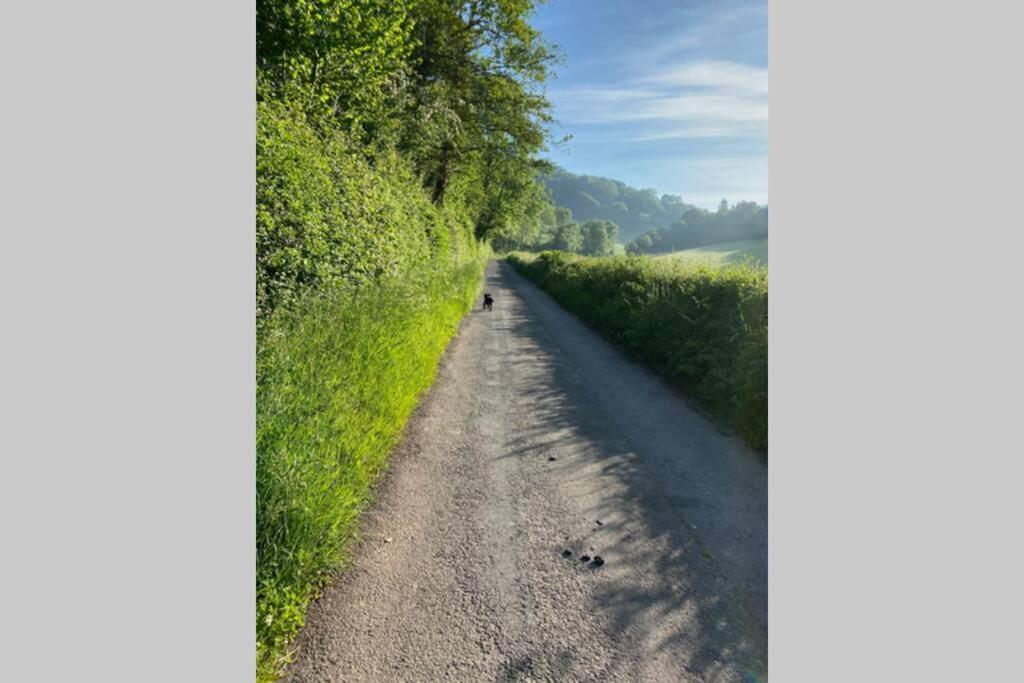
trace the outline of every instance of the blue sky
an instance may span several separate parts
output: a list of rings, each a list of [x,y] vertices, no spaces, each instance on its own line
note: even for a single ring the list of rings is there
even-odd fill
[[[570,133],[574,137],[564,148],[550,150],[549,158],[571,172],[611,177],[638,187],[679,195],[689,203],[711,208],[722,199],[767,202],[768,179],[767,150],[767,69],[768,21],[766,0],[755,2],[726,0],[550,0],[538,6],[535,23],[548,40],[558,45],[567,59],[547,88],[559,125],[552,129],[556,136]]]

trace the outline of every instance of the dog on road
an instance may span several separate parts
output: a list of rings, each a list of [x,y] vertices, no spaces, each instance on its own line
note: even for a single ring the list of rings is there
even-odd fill
[[[493,306],[493,299],[490,293],[485,293],[483,301],[483,310],[491,311]]]

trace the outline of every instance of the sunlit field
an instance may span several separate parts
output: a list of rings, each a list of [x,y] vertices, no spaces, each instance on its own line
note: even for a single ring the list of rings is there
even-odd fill
[[[653,255],[658,259],[673,259],[693,263],[701,263],[713,266],[719,266],[731,263],[738,263],[752,257],[762,264],[768,266],[768,239],[762,239],[720,243],[663,254]]]

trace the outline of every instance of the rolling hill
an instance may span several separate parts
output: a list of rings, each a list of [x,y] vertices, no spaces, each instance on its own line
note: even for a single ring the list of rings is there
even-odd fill
[[[610,220],[618,224],[620,241],[627,243],[649,230],[666,228],[679,219],[688,208],[692,208],[676,195],[658,195],[654,189],[638,189],[616,180],[597,176],[577,175],[557,167],[552,173],[544,177],[544,183],[555,205],[570,209],[575,220],[582,222],[589,220]]]

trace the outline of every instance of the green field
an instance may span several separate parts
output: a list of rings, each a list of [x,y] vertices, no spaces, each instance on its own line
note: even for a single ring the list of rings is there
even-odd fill
[[[675,259],[692,263],[704,263],[715,266],[741,262],[751,256],[762,264],[768,265],[768,239],[764,239],[740,241],[714,244],[701,247],[683,250],[654,256],[658,259]]]

